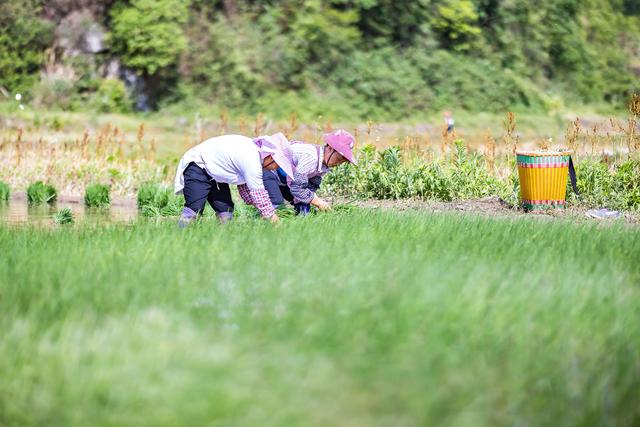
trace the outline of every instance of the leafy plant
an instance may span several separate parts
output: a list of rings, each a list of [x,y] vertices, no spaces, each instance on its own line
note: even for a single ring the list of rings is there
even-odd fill
[[[94,99],[96,109],[101,112],[110,112],[125,113],[131,111],[131,102],[128,96],[124,83],[120,80],[111,78],[102,80],[95,94]]]
[[[186,49],[187,43],[182,27],[188,16],[188,3],[180,0],[135,0],[126,3],[120,2],[111,10],[112,24],[112,39],[114,51],[121,55],[122,61],[128,66],[145,75],[154,75],[160,71],[176,63],[180,54]]]
[[[29,202],[33,204],[52,203],[56,202],[57,196],[57,191],[53,185],[39,181],[38,181],[28,186],[27,191],[27,197]]]
[[[87,207],[95,207],[100,208],[109,206],[111,202],[110,197],[110,188],[108,185],[98,184],[92,184],[87,187],[85,191],[84,202]]]

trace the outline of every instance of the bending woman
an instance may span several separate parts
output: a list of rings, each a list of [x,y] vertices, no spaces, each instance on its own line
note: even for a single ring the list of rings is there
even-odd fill
[[[239,193],[245,202],[254,206],[260,211],[261,216],[275,223],[278,219],[263,183],[263,169],[270,170],[282,169],[287,176],[293,176],[290,147],[283,135],[277,134],[271,137],[261,137],[254,139],[239,135],[227,135],[211,138],[188,150],[180,160],[175,179],[175,194],[184,194],[185,203],[179,225],[184,227],[203,212],[207,200],[221,222],[226,222],[233,217],[234,204],[232,200],[229,184],[238,185]]]
[[[292,158],[295,171],[292,178],[287,176],[286,172],[280,170],[272,171],[263,171],[263,181],[274,206],[279,206],[286,200],[292,203],[298,214],[306,215],[310,210],[311,204],[321,210],[330,210],[330,205],[315,194],[321,186],[322,177],[332,168],[346,162],[356,164],[353,154],[355,139],[351,134],[343,130],[337,130],[333,132],[323,135],[324,146],[295,142],[291,143]]]

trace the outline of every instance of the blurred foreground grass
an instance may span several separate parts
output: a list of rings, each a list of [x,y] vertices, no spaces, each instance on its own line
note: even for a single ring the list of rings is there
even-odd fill
[[[354,210],[348,215],[338,213],[291,219],[276,227],[246,219],[223,227],[206,220],[187,230],[178,230],[173,222],[140,222],[132,226],[84,227],[52,229],[0,228],[0,426],[61,425],[73,426],[148,425],[161,426],[228,425],[261,426],[574,425],[634,426],[640,424],[640,230],[622,225],[603,226],[518,219],[493,219],[447,214],[377,213]]]

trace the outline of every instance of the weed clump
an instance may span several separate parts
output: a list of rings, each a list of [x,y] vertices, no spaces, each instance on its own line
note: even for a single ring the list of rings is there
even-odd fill
[[[110,206],[111,201],[110,198],[110,188],[108,185],[100,184],[92,184],[86,188],[84,200],[86,207],[93,207],[102,208]]]
[[[57,198],[57,191],[53,185],[39,181],[38,181],[28,186],[27,191],[27,196],[29,203],[36,204],[49,203],[51,204],[55,202]]]
[[[10,188],[8,184],[4,182],[0,181],[0,201],[6,201],[9,199],[10,193]]]

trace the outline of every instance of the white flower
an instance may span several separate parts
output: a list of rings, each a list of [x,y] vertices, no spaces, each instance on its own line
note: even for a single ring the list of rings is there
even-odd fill
[[[22,97],[23,96],[19,93],[18,92],[15,96],[15,99],[18,101],[20,101]]]
[[[22,111],[23,110],[25,109],[24,105],[20,104],[19,107]]]

